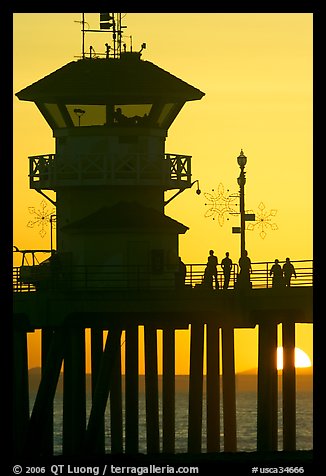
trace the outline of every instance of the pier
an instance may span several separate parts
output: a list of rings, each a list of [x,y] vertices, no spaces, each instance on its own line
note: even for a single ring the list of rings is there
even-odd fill
[[[144,340],[147,454],[167,453],[172,455],[175,450],[175,332],[179,329],[190,329],[188,432],[188,454],[220,451],[223,432],[223,452],[237,452],[236,391],[234,329],[258,327],[257,451],[296,450],[295,386],[294,347],[295,347],[295,323],[312,323],[312,262],[303,261],[301,285],[279,289],[262,287],[261,263],[253,264],[253,289],[243,292],[231,288],[227,290],[207,290],[193,283],[177,290],[157,289],[115,289],[107,286],[105,290],[88,287],[80,288],[80,279],[76,289],[55,286],[39,291],[34,287],[19,287],[18,282],[14,282],[14,334],[15,376],[14,380],[15,410],[15,444],[17,452],[38,455],[53,452],[53,401],[62,365],[64,382],[63,455],[105,454],[105,436],[104,416],[110,404],[111,454],[137,454],[139,450],[139,369],[138,354],[140,325],[144,327]],[[42,337],[42,377],[31,414],[29,410],[27,333],[40,329]],[[277,448],[277,369],[276,365],[277,327],[282,324],[284,359],[282,383],[283,393],[283,448]],[[91,330],[92,403],[89,417],[86,421],[85,355],[85,329]],[[162,429],[159,420],[158,365],[157,330],[162,330],[163,336],[162,362]],[[121,368],[122,352],[125,352],[125,416],[122,415],[122,377]],[[202,448],[202,430],[206,417],[207,437],[206,448]],[[207,361],[206,389],[203,388],[204,347]],[[194,265],[188,265],[186,282],[194,278]],[[204,413],[202,405],[204,390],[206,394],[207,409]],[[220,401],[223,409],[223,427],[221,423]],[[121,335],[125,331],[125,342],[122,348]],[[103,335],[107,331],[107,336],[103,347]],[[255,281],[255,268],[260,279]],[[16,268],[14,275],[20,274]]]

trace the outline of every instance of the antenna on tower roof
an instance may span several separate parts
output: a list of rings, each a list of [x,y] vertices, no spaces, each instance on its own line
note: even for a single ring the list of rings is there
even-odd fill
[[[102,54],[108,58],[110,54],[110,51],[112,51],[111,57],[115,58],[119,58],[121,54],[122,38],[123,29],[127,27],[122,25],[122,13],[99,13],[99,29],[93,29],[85,28],[85,24],[89,25],[85,20],[85,13],[82,13],[82,18],[81,22],[82,26],[82,58],[85,59],[85,34],[89,32],[102,32],[111,33],[113,42],[113,48],[108,45],[108,43],[105,44],[106,48],[106,52]]]

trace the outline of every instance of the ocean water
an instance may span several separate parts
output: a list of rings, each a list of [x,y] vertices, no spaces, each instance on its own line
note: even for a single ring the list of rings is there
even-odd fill
[[[252,391],[237,392],[237,445],[238,451],[256,451],[257,395]],[[297,409],[296,413],[297,433],[297,450],[311,450],[313,446],[313,410],[312,393],[308,391],[298,391],[297,396]],[[183,453],[187,451],[188,426],[188,392],[176,392],[175,430],[175,453]],[[63,405],[62,394],[55,396],[54,409],[54,454],[62,454],[62,423]],[[139,449],[140,453],[146,453],[146,425],[145,396],[144,392],[140,392],[139,397]],[[282,450],[283,446],[282,437],[282,396],[280,392],[279,397],[278,426],[278,450]],[[108,404],[105,416],[105,437],[106,451],[110,453],[110,413]],[[206,403],[204,397],[203,404],[202,452],[206,452],[206,420],[205,415]],[[161,397],[159,402],[160,434],[160,443],[162,452],[162,402]],[[221,419],[220,423],[221,433],[220,447],[223,452],[223,409],[221,403]],[[88,419],[92,402],[88,398],[86,411]],[[124,406],[123,408],[123,420],[124,418]]]

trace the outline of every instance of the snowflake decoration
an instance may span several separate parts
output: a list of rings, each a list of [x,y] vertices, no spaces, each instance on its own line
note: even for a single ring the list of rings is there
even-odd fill
[[[210,207],[205,214],[205,217],[209,217],[213,216],[214,221],[217,214],[217,216],[219,225],[222,227],[224,223],[224,218],[225,214],[230,213],[236,213],[236,210],[232,206],[234,201],[238,199],[238,195],[229,195],[227,189],[227,193],[225,193],[223,184],[221,182],[218,186],[217,194],[213,188],[212,193],[203,193],[209,203],[205,203],[205,205]]]
[[[47,203],[43,199],[40,204],[40,208],[38,210],[34,207],[28,207],[29,212],[31,215],[35,215],[35,216],[34,220],[30,220],[27,224],[28,227],[32,228],[36,225],[41,228],[40,229],[39,234],[40,234],[42,238],[46,235],[46,228],[51,221],[51,216],[53,216],[55,212],[54,208],[48,212],[47,207]]]
[[[278,230],[278,227],[276,223],[272,223],[273,218],[276,215],[277,211],[276,209],[272,209],[268,212],[263,202],[258,205],[258,212],[255,214],[256,218],[255,222],[247,224],[246,229],[252,231],[256,228],[261,230],[259,234],[263,240],[266,236],[266,230],[270,229],[273,230]],[[250,213],[254,213],[251,211],[250,209]]]

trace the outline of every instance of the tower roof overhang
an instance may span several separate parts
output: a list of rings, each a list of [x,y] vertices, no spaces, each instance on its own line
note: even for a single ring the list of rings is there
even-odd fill
[[[115,59],[84,59],[71,62],[18,92],[16,96],[21,100],[39,102],[78,102],[82,100],[84,104],[104,104],[108,102],[118,102],[122,104],[122,99],[126,103],[143,103],[161,100],[165,102],[174,101],[181,102],[198,100],[205,96],[203,92],[150,62],[142,60],[138,57],[129,56],[127,54]]]

